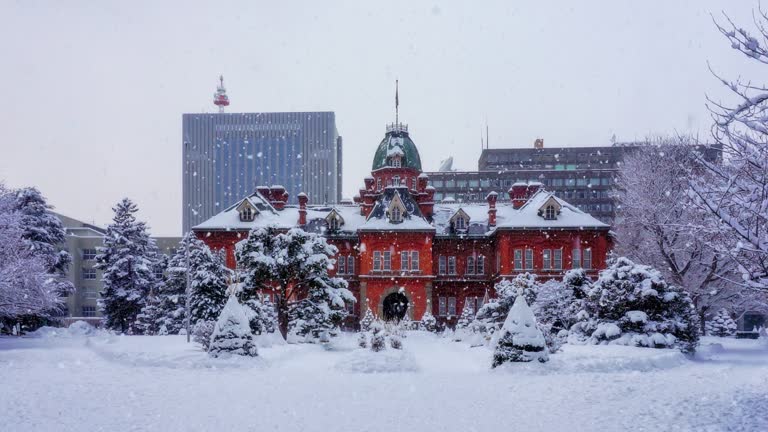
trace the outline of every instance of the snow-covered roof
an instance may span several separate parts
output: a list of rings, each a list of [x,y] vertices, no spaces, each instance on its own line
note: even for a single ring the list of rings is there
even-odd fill
[[[323,232],[327,225],[326,218],[334,210],[342,217],[343,223],[339,228],[338,234],[352,235],[358,231],[380,230],[385,231],[434,231],[439,235],[451,234],[450,220],[460,209],[469,216],[468,235],[489,235],[495,230],[530,229],[609,229],[609,226],[545,190],[538,190],[521,208],[516,209],[507,201],[497,201],[496,228],[488,228],[488,205],[483,203],[468,203],[446,202],[434,203],[432,220],[428,221],[421,213],[418,205],[406,187],[387,187],[375,204],[368,218],[362,215],[359,206],[355,204],[325,205],[307,206],[307,230]],[[215,231],[230,230],[241,231],[261,227],[274,226],[281,229],[287,229],[298,226],[299,210],[297,206],[287,206],[282,210],[277,210],[257,192],[230,206],[225,210],[193,228],[198,231],[209,230]],[[387,214],[387,210],[396,193],[406,210],[402,223],[392,223]],[[246,199],[259,210],[253,221],[241,221],[237,208]],[[561,207],[556,219],[547,220],[540,213],[541,207],[550,200],[555,200]]]

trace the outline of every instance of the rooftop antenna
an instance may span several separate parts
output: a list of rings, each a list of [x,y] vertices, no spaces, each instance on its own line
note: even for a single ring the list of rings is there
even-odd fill
[[[487,118],[486,121],[486,139],[485,144],[486,142],[486,148],[489,148],[489,138],[488,127]]]
[[[399,123],[399,80],[396,79],[396,93],[395,98],[396,118],[395,125],[397,126]]]
[[[230,102],[223,83],[223,75],[219,75],[220,82],[214,95],[214,104],[219,107],[219,113],[224,113],[224,107],[229,105]]]
[[[485,149],[484,139],[482,129],[481,130],[481,149]]]

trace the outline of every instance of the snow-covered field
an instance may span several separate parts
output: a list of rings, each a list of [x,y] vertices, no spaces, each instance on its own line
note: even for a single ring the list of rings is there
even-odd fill
[[[271,344],[261,340],[259,359],[211,359],[182,336],[131,337],[73,336],[66,333],[35,338],[0,338],[0,431],[252,431],[566,431],[768,431],[768,345],[763,341],[705,338],[696,360],[688,360],[676,351],[612,346],[566,346],[546,364],[517,364],[495,370],[489,369],[491,352],[424,333],[409,333],[403,353],[390,350],[378,354],[356,348],[354,335],[344,335],[331,346]]]

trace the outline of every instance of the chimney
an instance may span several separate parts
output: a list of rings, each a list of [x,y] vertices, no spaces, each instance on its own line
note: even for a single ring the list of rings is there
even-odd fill
[[[542,188],[542,183],[538,182],[525,183],[519,182],[512,185],[508,192],[514,209],[520,209],[528,200],[528,199],[538,192],[538,190]]]
[[[488,227],[492,228],[496,226],[496,211],[497,213],[496,207],[497,195],[498,195],[495,191],[491,191],[486,197],[486,201],[488,202]]]
[[[537,149],[543,149],[544,147],[544,140],[541,138],[537,138],[534,143],[534,148]]]
[[[284,209],[286,204],[288,200],[289,195],[286,191],[284,187],[279,185],[273,185],[269,190],[269,198],[270,203],[276,210],[280,211]]]
[[[256,186],[256,191],[266,199],[269,201],[270,197],[270,188],[266,186]]]
[[[308,196],[304,192],[300,192],[297,197],[299,204],[299,217],[298,224],[301,226],[305,226],[307,223],[307,208]]]

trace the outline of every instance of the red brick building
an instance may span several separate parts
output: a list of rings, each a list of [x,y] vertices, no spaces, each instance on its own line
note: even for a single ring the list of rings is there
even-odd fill
[[[409,314],[412,319],[420,319],[428,307],[439,320],[452,324],[467,301],[478,307],[486,293],[493,297],[493,285],[498,281],[525,272],[535,273],[542,279],[561,277],[567,269],[581,267],[593,273],[605,267],[606,256],[612,245],[608,226],[543,189],[539,183],[516,183],[504,194],[489,193],[485,204],[437,203],[433,201],[434,191],[422,170],[418,150],[409,135],[407,125],[390,125],[374,156],[371,176],[366,178],[353,203],[329,206],[307,206],[307,196],[300,194],[298,207],[286,205],[288,196],[282,186],[260,187],[251,195],[193,229],[212,249],[226,249],[228,266],[235,268],[234,248],[237,242],[247,237],[251,229],[270,225],[285,229],[296,227],[321,234],[339,249],[334,273],[347,280],[359,301],[353,308],[358,317],[368,304],[379,317],[388,318]]]

